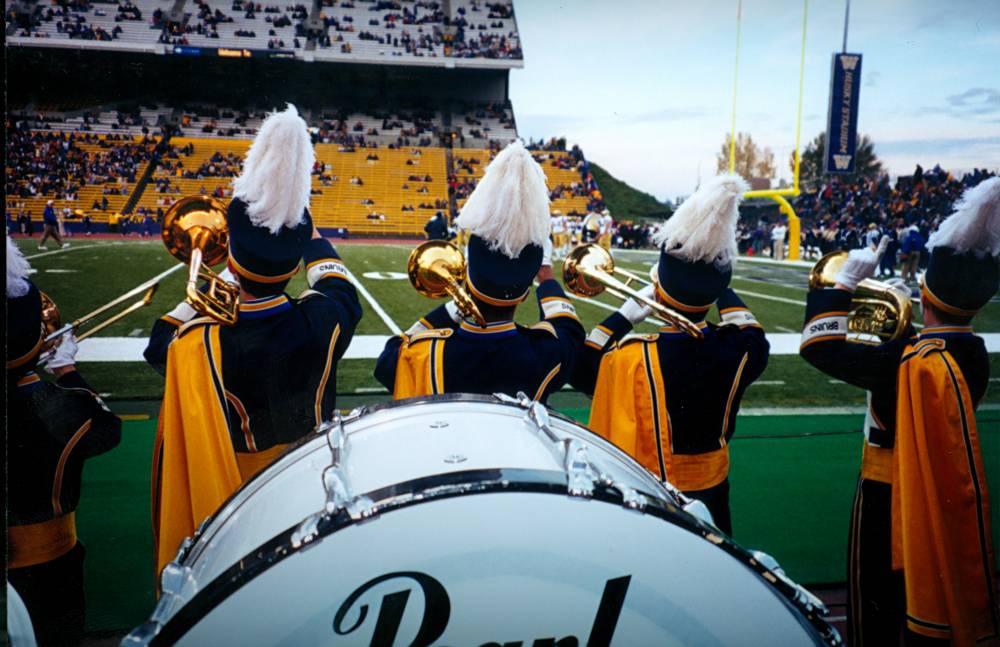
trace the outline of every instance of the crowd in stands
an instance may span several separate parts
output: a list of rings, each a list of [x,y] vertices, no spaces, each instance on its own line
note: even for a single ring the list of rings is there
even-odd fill
[[[112,183],[118,183],[120,188],[106,188],[105,191],[126,193],[125,183],[134,183],[139,166],[157,155],[157,141],[149,136],[134,142],[131,137],[113,135],[103,138],[88,134],[32,131],[29,121],[15,121],[9,118],[5,120],[6,170],[6,192],[8,196],[32,197],[45,195],[62,199],[75,199],[79,186]],[[82,148],[83,143],[94,146],[88,151]]]
[[[902,264],[905,279],[915,280],[915,272],[926,260],[924,245],[929,236],[951,211],[964,190],[996,174],[984,169],[977,169],[960,177],[952,174],[937,166],[928,171],[918,165],[912,175],[899,177],[893,185],[888,175],[846,182],[833,178],[815,189],[803,191],[793,205],[802,222],[800,244],[805,258],[814,258],[839,249],[851,249],[878,242],[882,236],[889,236],[890,242],[882,270],[883,275],[892,276],[897,262]],[[784,241],[787,236],[787,228],[781,220],[767,221],[740,220],[738,236],[741,252],[757,255],[774,254],[779,245],[774,241]]]

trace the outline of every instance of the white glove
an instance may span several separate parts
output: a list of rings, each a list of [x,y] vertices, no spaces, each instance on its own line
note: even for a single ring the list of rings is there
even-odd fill
[[[45,362],[44,369],[48,372],[53,374],[55,369],[71,366],[75,364],[75,358],[78,351],[78,345],[74,335],[71,331],[62,336],[62,340],[52,353],[51,357]]]
[[[835,282],[844,286],[853,291],[861,281],[873,276],[889,243],[889,236],[884,236],[875,251],[868,247],[849,251],[848,258],[835,278]]]
[[[172,310],[166,315],[182,323],[185,323],[196,317],[198,313],[188,302],[182,301]]]
[[[633,326],[641,322],[652,314],[652,308],[630,297],[619,307],[618,312],[632,323]],[[655,285],[649,284],[637,293],[650,299],[654,299],[655,289]]]
[[[445,307],[451,319],[455,323],[460,323],[463,318],[456,303],[453,300],[446,302]]]
[[[238,285],[239,283],[237,277],[233,274],[228,266],[218,273],[219,277],[229,283]]]
[[[547,238],[544,242],[543,247],[543,255],[542,259],[541,266],[552,266],[552,262],[553,244],[551,238]]]

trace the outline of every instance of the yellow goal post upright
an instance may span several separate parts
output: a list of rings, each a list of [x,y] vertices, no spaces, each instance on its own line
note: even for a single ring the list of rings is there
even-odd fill
[[[787,217],[789,246],[787,260],[800,260],[800,241],[801,223],[787,197],[797,197],[800,193],[799,179],[800,169],[800,147],[804,78],[808,9],[808,0],[803,0],[802,34],[800,55],[799,92],[796,116],[796,124],[793,172],[793,184],[791,188],[748,191],[744,194],[744,198],[769,198],[778,203],[780,212]],[[740,42],[742,15],[742,0],[738,0],[736,42],[736,58],[734,76],[731,133],[729,153],[729,171],[733,172],[735,168],[736,116]]]

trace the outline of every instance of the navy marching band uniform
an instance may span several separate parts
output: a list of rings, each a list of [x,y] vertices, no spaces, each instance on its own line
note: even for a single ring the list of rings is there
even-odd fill
[[[69,367],[53,382],[43,381],[35,371],[42,340],[40,292],[29,282],[28,294],[8,299],[7,366],[7,480],[17,486],[7,489],[7,578],[23,599],[31,617],[39,644],[77,644],[83,637],[85,616],[84,567],[85,548],[76,535],[75,512],[80,500],[82,472],[86,460],[115,448],[121,439],[121,421],[106,406],[74,367]]]
[[[452,304],[437,308],[403,334],[389,339],[376,365],[375,376],[398,399],[451,392],[523,394],[543,402],[570,379],[585,334],[572,305],[556,280],[549,278],[552,262],[546,259],[546,248],[551,252],[549,202],[544,173],[521,143],[516,140],[496,156],[463,208],[455,226],[469,232],[466,289],[487,323],[485,328],[462,318]],[[516,307],[526,298],[536,277],[541,281],[536,290],[541,321],[529,328],[513,322]]]
[[[698,340],[671,325],[661,327],[659,333],[626,337],[633,325],[624,316],[615,312],[595,328],[587,338],[573,383],[576,388],[594,396],[590,427],[620,445],[648,469],[686,494],[706,503],[719,529],[731,534],[732,528],[729,504],[729,443],[735,431],[739,403],[747,387],[762,374],[768,362],[769,346],[762,328],[736,293],[727,287],[716,303],[722,319],[721,326],[700,320],[707,311],[698,316],[689,312],[687,317],[697,322],[705,338]],[[641,409],[648,414],[626,425],[636,431],[622,429],[614,420],[627,408]],[[645,389],[634,389],[621,378],[638,370]],[[603,389],[596,392],[599,371],[608,371]],[[605,356],[618,353],[624,357],[611,359],[602,367]]]
[[[336,365],[349,344],[362,313],[356,290],[347,278],[346,270],[333,246],[325,238],[307,239],[312,229],[312,220],[307,218],[301,229],[302,260],[306,267],[309,290],[295,300],[282,292],[241,303],[237,323],[232,326],[221,326],[204,318],[182,322],[168,315],[155,322],[145,356],[148,362],[162,374],[166,369],[167,349],[177,334],[186,334],[201,325],[219,326],[222,362],[221,367],[232,444],[240,459],[262,467],[251,455],[266,452],[266,462],[286,445],[299,439],[334,412],[336,391]],[[230,205],[229,220],[244,219],[245,205],[235,198]],[[249,281],[237,270],[243,284]]]
[[[732,534],[729,500],[729,443],[735,431],[736,417],[744,391],[766,368],[770,348],[761,325],[729,286],[736,243],[734,234],[739,200],[746,189],[743,181],[733,176],[719,176],[690,197],[656,235],[661,248],[655,287],[655,298],[697,324],[704,338],[697,339],[669,324],[655,334],[624,337],[645,314],[625,316],[638,306],[631,300],[594,329],[588,337],[573,383],[581,391],[594,394],[589,428],[619,446],[661,479],[666,479],[686,495],[704,501],[720,530]],[[723,325],[708,324],[703,319],[714,304],[718,307]],[[690,232],[704,226],[711,229],[698,237]]]
[[[569,381],[584,335],[584,330],[558,282],[553,279],[539,284],[536,289],[541,321],[530,327],[507,321],[492,322],[484,329],[464,320],[454,321],[444,305],[433,310],[405,335],[391,337],[377,361],[375,377],[398,398],[453,392],[486,394],[503,393],[513,396],[520,392],[545,403],[550,394]],[[411,380],[396,380],[402,355],[408,371],[412,356],[425,354],[441,363],[430,370],[424,387],[410,386]]]
[[[921,287],[923,314],[932,321],[916,336],[911,326],[901,338],[876,345],[849,343],[846,338],[853,291],[861,280],[872,274],[878,262],[875,250],[853,250],[837,279],[839,286],[809,292],[800,355],[824,373],[868,391],[861,468],[852,510],[848,550],[848,644],[989,644],[1000,640],[1000,622],[989,527],[989,504],[973,411],[988,390],[989,362],[984,340],[973,333],[971,319],[995,294],[1000,283],[1000,262],[994,255],[1000,244],[981,223],[982,210],[1000,208],[1000,179],[969,191],[957,212],[944,222],[931,240],[932,254]]]

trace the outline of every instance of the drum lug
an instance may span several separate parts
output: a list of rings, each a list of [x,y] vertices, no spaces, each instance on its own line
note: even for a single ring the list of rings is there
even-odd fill
[[[815,595],[789,577],[774,557],[767,553],[757,550],[752,550],[751,555],[756,562],[772,575],[792,589],[795,601],[809,613],[816,613],[822,616],[827,616],[829,611],[825,604]]]

